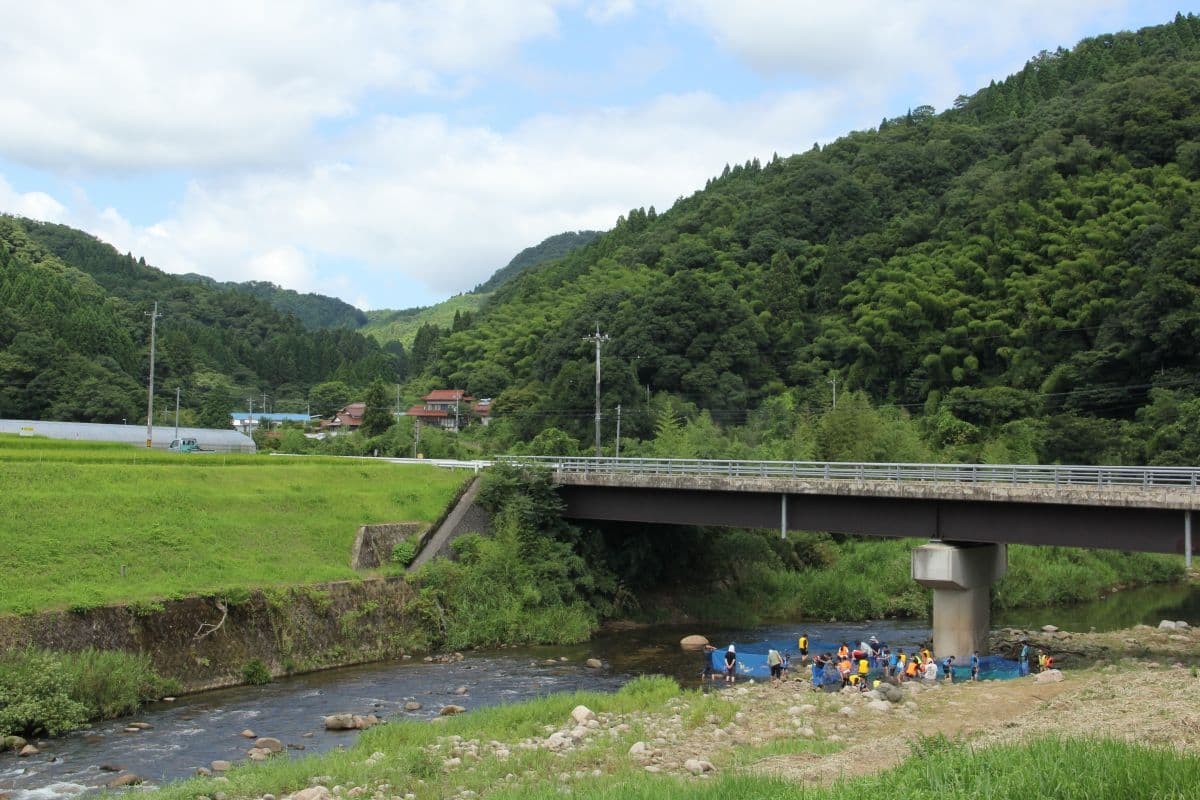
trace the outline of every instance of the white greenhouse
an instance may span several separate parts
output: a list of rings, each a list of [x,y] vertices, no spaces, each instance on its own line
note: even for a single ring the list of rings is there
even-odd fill
[[[54,439],[124,443],[141,447],[145,447],[146,431],[145,425],[134,425],[0,419],[0,434],[14,434],[26,436],[39,436]],[[230,453],[256,453],[256,445],[250,437],[231,429],[214,429],[160,425],[153,428],[152,445],[154,449],[170,450],[173,441],[177,438],[181,440],[193,439],[201,452]]]

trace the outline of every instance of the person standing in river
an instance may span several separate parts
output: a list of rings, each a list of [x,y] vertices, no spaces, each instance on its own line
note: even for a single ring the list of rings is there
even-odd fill
[[[802,633],[798,638],[798,648],[800,656],[800,663],[802,667],[807,659],[808,653],[809,641],[807,633]]]
[[[704,683],[711,679],[716,680],[717,676],[713,668],[712,661],[712,653],[716,651],[716,647],[707,643],[702,646],[703,660],[703,667],[701,675],[702,683]]]

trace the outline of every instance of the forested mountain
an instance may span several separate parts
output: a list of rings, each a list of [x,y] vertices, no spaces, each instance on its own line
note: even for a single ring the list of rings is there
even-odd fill
[[[281,314],[264,301],[241,292],[206,285],[162,272],[118,251],[87,234],[62,226],[0,216],[0,417],[88,421],[144,421],[150,321],[147,314],[158,300],[156,389],[173,400],[176,386],[181,388],[184,421],[227,426],[229,410],[247,405],[245,398],[266,393],[277,410],[304,411],[312,385],[333,379],[360,388],[375,379],[397,380],[397,359],[360,333],[343,330],[306,331],[295,317]]]
[[[720,424],[742,423],[769,399],[794,410],[828,408],[833,387],[916,418],[936,454],[979,459],[985,443],[1006,436],[1035,440],[1038,459],[1073,461],[1200,459],[1200,402],[1196,398],[1200,351],[1200,18],[1189,14],[1163,26],[1087,39],[1070,50],[1041,53],[1019,72],[959,101],[943,114],[925,106],[803,154],[734,166],[664,213],[636,208],[590,246],[510,281],[458,332],[434,331],[425,370],[433,381],[499,396],[494,415],[522,421],[523,437],[553,425],[585,440],[590,420],[593,346],[583,339],[597,326],[612,337],[604,346],[604,407],[626,406],[626,435],[652,436],[663,416],[638,415],[651,388],[693,403]]]
[[[206,276],[190,273],[180,276],[219,289],[239,291],[264,300],[279,312],[294,315],[308,330],[317,330],[325,328],[344,328],[353,330],[361,327],[367,323],[367,313],[337,298],[314,293],[301,293],[264,281],[232,282],[221,282]]]
[[[477,294],[491,292],[510,281],[529,268],[545,262],[560,258],[590,243],[602,234],[598,231],[586,230],[582,231],[568,231],[547,238],[538,244],[524,249],[514,256],[506,266],[498,270],[486,281],[474,288],[473,293]]]
[[[493,290],[525,271],[558,258],[589,243],[602,234],[596,231],[568,231],[547,238],[537,245],[526,248],[513,257],[508,264],[495,272],[489,279],[472,290],[431,306],[398,310],[384,309],[367,312],[367,321],[361,330],[383,344],[399,343],[405,348],[412,348],[419,332],[426,327],[426,337],[434,329],[452,329],[456,323],[461,326],[465,314],[467,319],[485,303]]]

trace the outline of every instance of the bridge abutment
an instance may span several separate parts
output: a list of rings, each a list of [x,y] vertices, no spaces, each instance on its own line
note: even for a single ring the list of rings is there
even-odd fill
[[[933,589],[933,628],[934,650],[939,657],[953,655],[959,663],[984,646],[990,625],[990,586],[1007,571],[1007,552],[1004,544],[963,544],[934,541],[914,549],[912,556],[912,577],[920,584]]]

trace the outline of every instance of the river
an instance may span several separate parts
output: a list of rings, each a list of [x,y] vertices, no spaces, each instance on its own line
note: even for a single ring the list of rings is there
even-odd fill
[[[926,620],[892,620],[863,623],[806,623],[723,629],[663,626],[600,633],[587,643],[569,646],[513,648],[471,651],[455,663],[386,662],[303,675],[266,685],[207,692],[148,707],[136,717],[99,724],[59,739],[37,743],[42,753],[22,759],[11,753],[0,754],[0,791],[15,800],[53,800],[104,785],[115,774],[101,767],[119,767],[157,783],[188,776],[215,759],[240,761],[251,743],[240,734],[245,730],[284,741],[292,757],[352,744],[357,733],[324,731],[322,716],[340,712],[373,713],[385,720],[429,719],[450,702],[470,708],[524,700],[555,692],[583,690],[612,691],[637,674],[668,674],[693,687],[699,683],[700,655],[680,649],[679,638],[690,633],[704,634],[720,647],[729,642],[761,647],[770,642],[793,648],[798,633],[807,632],[816,649],[828,649],[843,641],[859,641],[872,635],[909,650],[928,638],[930,631]],[[1038,627],[1050,623],[1072,630],[1113,629],[1164,618],[1196,620],[1200,615],[1200,592],[1176,586],[1134,590],[1081,606],[997,614],[996,626]],[[154,727],[137,733],[125,733],[129,721],[145,722]],[[584,666],[588,658],[602,659],[601,670]],[[418,712],[403,711],[410,700],[423,704]],[[454,693],[461,686],[468,687],[465,696]]]

